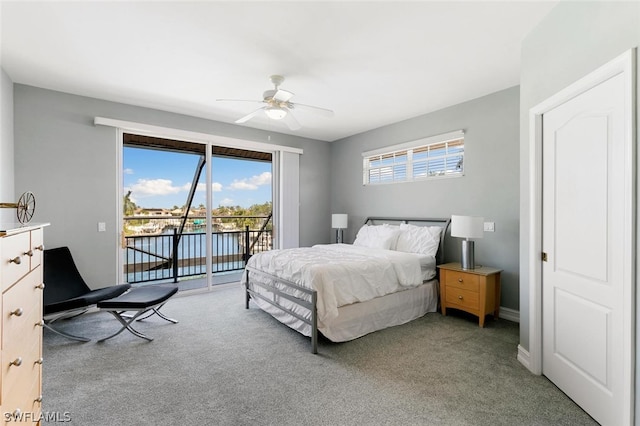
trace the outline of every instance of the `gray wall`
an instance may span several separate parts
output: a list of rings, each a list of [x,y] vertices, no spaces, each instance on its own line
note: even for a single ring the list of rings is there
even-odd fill
[[[520,345],[529,351],[529,300],[528,263],[530,256],[537,255],[529,252],[530,215],[529,166],[528,150],[529,142],[529,110],[551,96],[627,50],[640,45],[640,2],[562,2],[552,10],[534,30],[527,36],[522,45],[520,131],[520,273],[520,304],[521,308]]]
[[[15,176],[15,187],[17,194],[29,189],[36,195],[37,205],[33,221],[52,223],[45,231],[45,245],[51,248],[65,245],[71,248],[82,274],[92,287],[102,287],[117,282],[116,253],[119,225],[116,221],[117,189],[116,145],[117,129],[93,125],[94,116],[98,116],[255,141],[267,142],[267,136],[271,135],[270,143],[300,148],[304,150],[300,160],[300,244],[304,246],[330,241],[324,231],[330,227],[329,192],[329,178],[326,172],[330,154],[329,142],[271,133],[234,125],[63,93],[16,84],[14,88]],[[97,233],[97,222],[106,222],[107,232]]]
[[[476,241],[476,263],[503,269],[501,305],[514,310],[519,310],[518,297],[518,242],[519,214],[518,210],[519,90],[517,86],[484,97],[331,143],[331,213],[349,213],[349,227],[345,234],[345,242],[352,242],[357,231],[367,216],[414,217],[448,217],[454,214],[483,216],[486,221],[495,221],[496,232],[484,234],[484,238]],[[461,129],[465,131],[465,176],[406,183],[362,186],[362,152]],[[460,261],[460,239],[448,237],[445,253],[446,261]]]
[[[0,68],[0,203],[17,202],[14,191],[14,137],[13,130],[14,126],[13,111],[13,83],[10,78],[2,68]],[[16,222],[16,213],[14,209],[0,209],[0,223],[11,223]]]

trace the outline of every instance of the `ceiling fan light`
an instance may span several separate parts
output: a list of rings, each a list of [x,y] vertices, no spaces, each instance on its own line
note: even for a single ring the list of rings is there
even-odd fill
[[[284,118],[287,114],[287,112],[285,109],[278,107],[269,107],[265,108],[265,110],[266,115],[271,119],[276,120],[280,120]]]

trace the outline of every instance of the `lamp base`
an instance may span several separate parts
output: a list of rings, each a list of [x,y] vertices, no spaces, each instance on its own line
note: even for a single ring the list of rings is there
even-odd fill
[[[462,240],[461,266],[464,270],[471,269],[475,269],[474,248],[474,241],[468,240]]]
[[[343,230],[341,229],[337,229],[336,232],[336,243],[343,243]]]

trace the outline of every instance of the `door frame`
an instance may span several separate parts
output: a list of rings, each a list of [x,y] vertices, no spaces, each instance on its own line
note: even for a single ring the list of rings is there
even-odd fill
[[[628,380],[624,386],[624,407],[626,423],[631,424],[634,406],[635,360],[635,310],[636,296],[635,292],[636,274],[635,256],[636,250],[636,231],[635,227],[636,209],[636,185],[635,110],[635,79],[636,49],[631,49],[530,109],[529,114],[529,245],[528,270],[529,294],[529,350],[518,347],[518,360],[533,373],[538,375],[542,374],[542,248],[542,116],[547,112],[618,74],[623,74],[625,83],[625,137],[629,142],[626,147],[625,180],[630,183],[630,187],[625,189],[627,193],[625,209],[625,228],[630,230],[625,235],[624,247],[625,255],[625,307],[624,318],[625,328],[623,332],[625,341],[623,369]]]

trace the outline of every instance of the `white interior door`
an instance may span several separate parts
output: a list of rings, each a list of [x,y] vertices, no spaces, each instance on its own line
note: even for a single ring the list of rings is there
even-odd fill
[[[596,420],[604,425],[621,425],[630,421],[629,408],[632,382],[631,355],[632,268],[630,259],[632,224],[632,166],[630,140],[626,133],[628,116],[624,74],[618,74],[600,83],[543,115],[543,141],[542,248],[547,258],[542,264],[543,335],[542,372]]]

